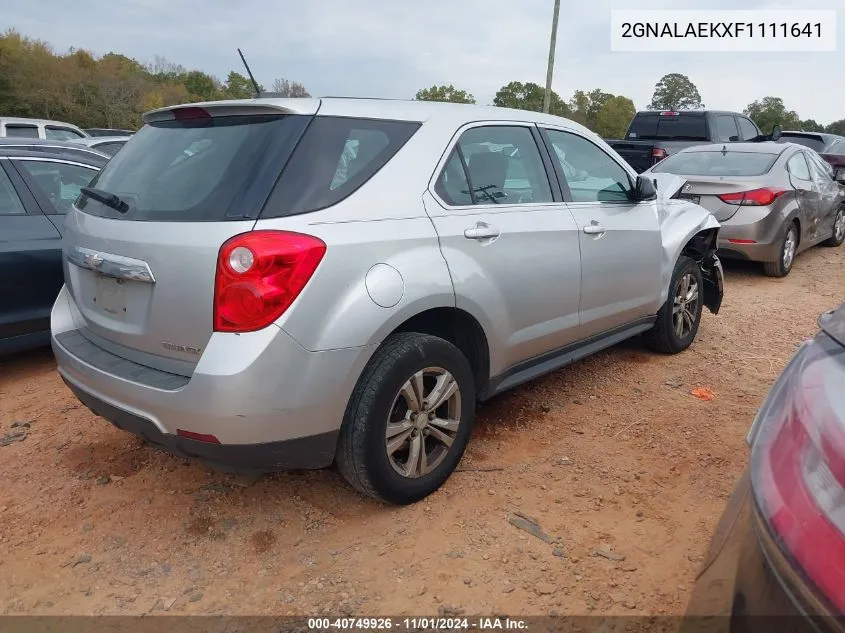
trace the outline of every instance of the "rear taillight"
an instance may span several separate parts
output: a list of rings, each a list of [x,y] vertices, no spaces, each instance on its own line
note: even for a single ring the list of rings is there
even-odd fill
[[[826,599],[841,612],[845,612],[845,408],[840,385],[845,377],[845,366],[841,365],[842,348],[825,334],[803,346],[776,383],[760,411],[749,436],[752,445],[751,478],[757,506],[783,552]]]
[[[235,236],[224,243],[219,252],[215,282],[214,311],[214,330],[226,332],[245,332],[263,329],[280,317],[299,295],[312,276],[326,252],[326,243],[315,237],[297,233],[268,230],[259,230]]]
[[[726,204],[743,206],[768,206],[787,191],[785,189],[773,188],[761,188],[749,191],[721,194],[717,196]]]
[[[655,163],[665,158],[669,155],[666,150],[662,148],[652,148],[652,157]]]

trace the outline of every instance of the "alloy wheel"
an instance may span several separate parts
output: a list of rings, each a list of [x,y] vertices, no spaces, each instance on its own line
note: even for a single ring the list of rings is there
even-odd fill
[[[840,208],[837,213],[834,224],[834,239],[838,242],[845,240],[845,209]]]
[[[403,384],[393,402],[385,433],[385,448],[392,467],[399,475],[409,478],[419,478],[435,470],[447,456],[456,438],[461,422],[461,393],[457,382],[450,372],[440,367],[428,367],[415,373]]]
[[[782,262],[784,270],[789,270],[794,260],[796,248],[796,234],[794,226],[789,229],[789,230],[785,239],[782,254]]]
[[[673,307],[673,325],[676,336],[680,339],[686,338],[690,333],[695,325],[696,316],[698,313],[699,291],[698,283],[693,274],[688,272],[681,276],[676,285]]]

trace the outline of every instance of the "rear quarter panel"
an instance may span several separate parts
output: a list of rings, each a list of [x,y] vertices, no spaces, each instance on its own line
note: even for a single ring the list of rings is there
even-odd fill
[[[389,163],[347,199],[330,208],[306,214],[258,221],[255,228],[298,231],[321,238],[327,245],[327,251],[315,274],[291,307],[276,323],[305,348],[312,351],[377,345],[406,320],[428,309],[455,306],[455,296],[448,268],[439,248],[436,231],[423,206],[422,196],[436,166],[457,126],[449,124],[428,123],[423,125]]]

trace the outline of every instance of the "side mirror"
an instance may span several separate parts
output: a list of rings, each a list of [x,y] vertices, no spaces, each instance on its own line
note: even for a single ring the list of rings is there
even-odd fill
[[[834,175],[833,179],[841,184],[845,184],[845,166],[835,168]]]
[[[772,141],[776,141],[780,139],[782,131],[782,127],[779,123],[773,126],[772,131],[770,137]]]
[[[654,183],[651,177],[641,175],[637,177],[635,193],[635,200],[638,202],[646,201],[656,199],[657,195],[657,191]]]

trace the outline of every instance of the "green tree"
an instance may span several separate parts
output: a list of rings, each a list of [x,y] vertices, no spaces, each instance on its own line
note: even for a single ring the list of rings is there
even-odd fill
[[[824,132],[825,130],[824,126],[823,126],[812,119],[808,119],[801,122],[800,127],[802,131],[811,132]]]
[[[476,101],[472,94],[456,88],[451,85],[435,85],[429,88],[421,89],[416,93],[415,98],[417,100],[445,102],[474,104]]]
[[[230,71],[224,84],[222,90],[223,96],[230,99],[247,99],[255,97],[255,88],[251,80],[247,77],[235,71]],[[264,92],[263,87],[259,84],[259,92]]]
[[[666,74],[656,85],[651,102],[648,107],[653,110],[679,110],[704,108],[698,89],[687,76],[677,73]]]
[[[494,99],[494,106],[505,107],[542,112],[545,90],[544,88],[535,83],[510,82],[497,92]],[[558,94],[552,91],[550,98],[550,113],[559,116],[569,116],[571,112],[569,106],[562,100]]]
[[[215,77],[199,70],[189,69],[156,56],[153,64],[145,65],[116,51],[97,57],[87,51],[72,48],[64,53],[57,53],[45,42],[29,38],[11,29],[0,33],[0,113],[9,116],[23,116],[63,120],[84,127],[115,127],[137,129],[142,123],[141,116],[146,110],[194,101],[220,98],[234,93],[243,94],[243,87],[247,80],[236,73],[228,77],[224,88]]]
[[[181,82],[185,87],[192,98],[192,101],[206,101],[213,100],[219,97],[220,88],[216,79],[210,75],[201,71],[194,70],[188,72],[181,78]]]
[[[632,100],[623,96],[612,96],[606,100],[596,116],[596,125],[592,130],[604,138],[611,138],[618,139],[623,137],[636,113],[636,109]]]
[[[841,119],[830,124],[824,129],[827,133],[840,135],[845,136],[845,119]]]
[[[588,92],[577,90],[569,101],[570,118],[594,131],[597,125],[597,117],[603,106],[616,95],[604,92],[600,89],[595,89]]]
[[[800,118],[796,112],[791,110],[787,110],[782,99],[778,97],[767,96],[748,105],[744,112],[748,116],[753,120],[764,134],[770,133],[775,124],[780,124],[784,130],[795,130],[800,128],[801,124]]]

